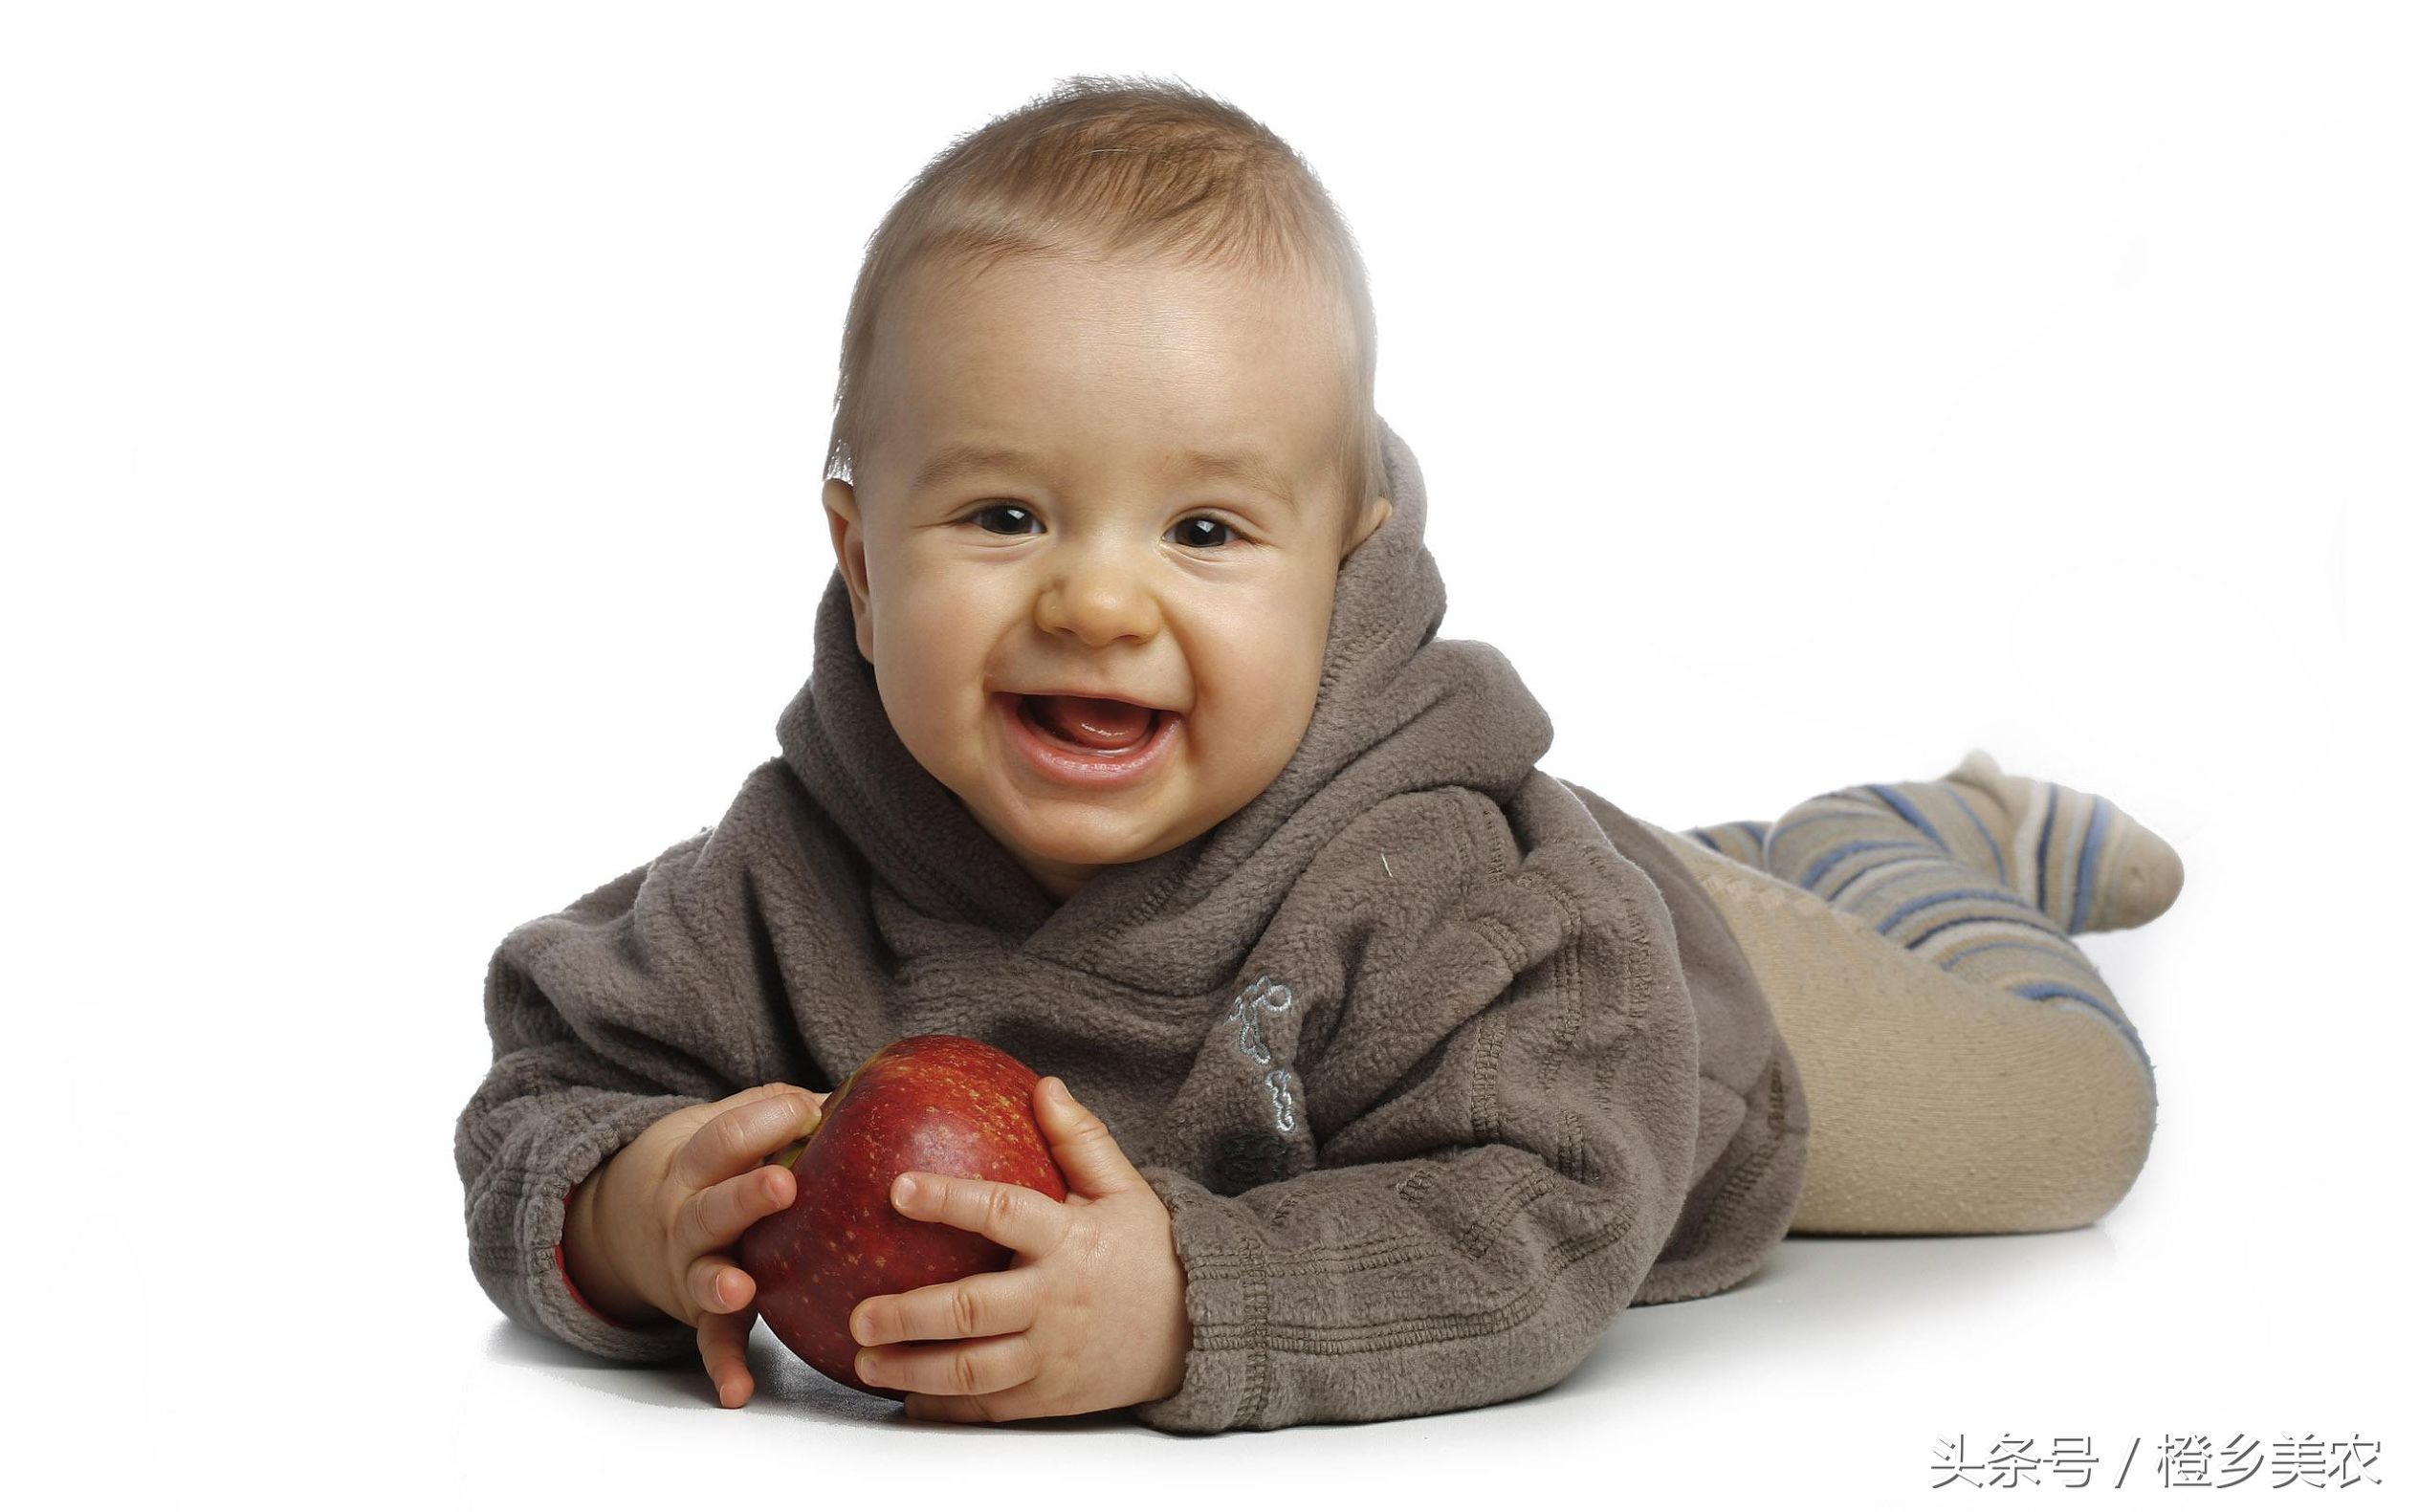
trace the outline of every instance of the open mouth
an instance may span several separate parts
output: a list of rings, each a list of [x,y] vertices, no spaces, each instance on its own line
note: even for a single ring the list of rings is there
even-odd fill
[[[1018,695],[1019,716],[1043,738],[1063,749],[1080,756],[1114,756],[1132,754],[1147,745],[1170,714],[1165,711],[1108,700],[1063,700],[1054,705],[1036,694]],[[1109,712],[1095,718],[1091,713],[1107,705]],[[1079,707],[1068,712],[1067,706],[1070,703]]]
[[[1062,782],[1095,788],[1135,780],[1155,767],[1171,745],[1183,717],[1175,712],[1123,704],[1111,710],[1094,710],[1096,716],[1077,739],[1055,726],[1042,708],[1048,701],[1023,694],[1001,692],[997,699],[1011,744],[1041,776]]]

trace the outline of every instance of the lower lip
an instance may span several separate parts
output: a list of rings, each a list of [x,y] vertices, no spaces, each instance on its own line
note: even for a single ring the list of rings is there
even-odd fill
[[[1152,732],[1133,747],[1112,752],[1089,752],[1068,748],[1045,734],[1024,717],[1023,696],[1003,693],[995,697],[1006,723],[1008,740],[1044,775],[1063,782],[1089,787],[1111,787],[1138,781],[1160,763],[1171,745],[1181,716],[1168,711],[1155,713]]]

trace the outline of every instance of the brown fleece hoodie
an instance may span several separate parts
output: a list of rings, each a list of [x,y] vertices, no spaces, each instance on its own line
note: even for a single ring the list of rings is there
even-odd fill
[[[1801,1189],[1808,1123],[1799,1075],[1744,957],[1705,893],[1660,843],[1609,801],[1536,770],[1552,728],[1503,654],[1484,643],[1436,639],[1445,590],[1424,540],[1424,482],[1409,448],[1384,428],[1393,514],[1341,566],[1316,711],[1289,764],[1253,802],[1175,851],[1102,870],[1057,907],[897,739],[855,640],[846,585],[835,569],[817,612],[813,674],[778,721],[781,755],[749,774],[720,822],[505,938],[489,964],[484,1002],[495,1060],[455,1127],[473,1272],[512,1320],[608,1359],[695,1363],[694,1330],[678,1322],[633,1329],[580,1304],[557,1260],[567,1193],[639,1131],[674,1108],[776,1080],[824,1089],[895,1038],[940,1031],[987,1041],[1067,1084],[1107,1125],[1171,1211],[1193,1335],[1181,1390],[1133,1411],[1142,1423],[1177,1432],[1399,1417],[1510,1399],[1563,1380],[1625,1306],[1705,1296],[1745,1279],[1785,1233]]]

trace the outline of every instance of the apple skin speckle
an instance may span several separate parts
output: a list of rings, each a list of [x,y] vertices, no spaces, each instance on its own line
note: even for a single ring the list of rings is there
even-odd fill
[[[740,1238],[739,1262],[757,1283],[756,1306],[776,1338],[821,1373],[854,1389],[901,1401],[906,1391],[863,1383],[852,1369],[858,1348],[847,1325],[865,1297],[903,1292],[1010,1265],[1014,1253],[979,1234],[898,1214],[890,1199],[890,1187],[900,1172],[920,1171],[1023,1185],[1063,1202],[1067,1189],[1031,1109],[1038,1074],[996,1047],[957,1036],[925,1035],[899,1040],[865,1061],[824,1106],[821,1124],[802,1144],[782,1150],[797,1179],[797,1196],[786,1208],[760,1219]]]

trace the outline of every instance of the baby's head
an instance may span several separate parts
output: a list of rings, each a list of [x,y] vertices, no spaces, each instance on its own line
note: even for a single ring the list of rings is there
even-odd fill
[[[1374,330],[1362,261],[1317,179],[1281,141],[1233,107],[1177,86],[1079,78],[954,143],[904,193],[873,235],[848,313],[825,501],[861,648],[902,744],[1056,900],[1070,896],[1095,869],[1172,850],[1244,806],[1286,768],[1313,714],[1340,562],[1390,515],[1374,401]],[[1095,745],[1148,732],[1144,765],[1121,781],[1067,775],[1025,718],[1088,714]],[[1084,708],[1020,697],[1041,690],[1103,693],[1163,712],[1145,727],[1111,707]]]

